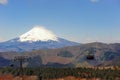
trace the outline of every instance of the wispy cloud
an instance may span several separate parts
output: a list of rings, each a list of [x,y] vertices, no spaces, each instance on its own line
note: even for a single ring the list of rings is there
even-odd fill
[[[8,0],[0,0],[0,4],[5,5],[8,3]]]
[[[0,38],[0,42],[4,41],[3,40],[3,38]]]
[[[93,3],[96,3],[100,1],[101,0],[89,0]]]

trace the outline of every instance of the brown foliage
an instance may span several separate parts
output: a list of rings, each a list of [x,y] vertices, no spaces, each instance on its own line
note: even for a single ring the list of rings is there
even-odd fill
[[[0,76],[0,80],[13,80],[13,75],[9,74],[7,75],[2,75]]]
[[[28,76],[18,77],[20,76],[14,77],[13,75],[9,74],[7,75],[2,75],[0,76],[0,80],[38,80],[38,77],[36,76]]]

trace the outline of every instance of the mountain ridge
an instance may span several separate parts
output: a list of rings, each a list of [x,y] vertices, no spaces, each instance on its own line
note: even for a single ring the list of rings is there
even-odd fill
[[[31,57],[31,61],[28,64],[28,66],[36,67],[39,66],[52,66],[57,67],[55,66],[59,67],[57,66],[64,67],[96,67],[103,66],[101,67],[108,66],[120,66],[120,44],[111,44],[95,43],[91,43],[89,44],[84,44],[76,46],[62,47],[63,48],[54,49],[40,50],[36,50],[29,52],[24,52],[21,54],[18,53],[20,52],[0,52],[0,56],[4,58],[5,59],[9,60],[15,56],[19,56],[21,55]],[[95,58],[91,60],[87,59],[87,55],[86,51],[90,51],[91,53],[91,49],[95,49],[94,57]],[[97,44],[97,48],[96,46]],[[31,64],[32,62],[32,66]]]

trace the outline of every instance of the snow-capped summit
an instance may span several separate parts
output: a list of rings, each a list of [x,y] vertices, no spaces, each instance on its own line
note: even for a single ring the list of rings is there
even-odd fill
[[[31,41],[29,42],[42,41],[48,41],[49,40],[58,41],[58,38],[55,36],[57,35],[55,35],[50,31],[41,26],[35,26],[35,27],[26,33],[20,36],[19,39],[20,42]]]
[[[66,40],[62,38],[60,38],[55,35],[50,31],[44,28],[44,27],[37,26],[35,27],[26,33],[22,35],[21,36],[10,40],[5,42],[0,43],[0,52],[15,51],[19,52],[30,51],[36,50],[47,49],[53,49],[60,48],[68,46],[72,46],[79,45],[79,43],[74,42]]]

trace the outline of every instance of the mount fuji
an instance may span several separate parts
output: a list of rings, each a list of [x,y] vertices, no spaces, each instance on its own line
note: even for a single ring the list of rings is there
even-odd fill
[[[48,49],[53,49],[60,48],[68,46],[72,46],[79,45],[79,43],[74,42],[66,40],[62,38],[60,38],[55,35],[49,30],[46,29],[46,28],[39,26],[37,26],[35,27],[26,33],[14,39],[8,40],[10,41],[2,42],[0,44],[0,52],[16,51],[17,52],[31,51],[35,50]]]

